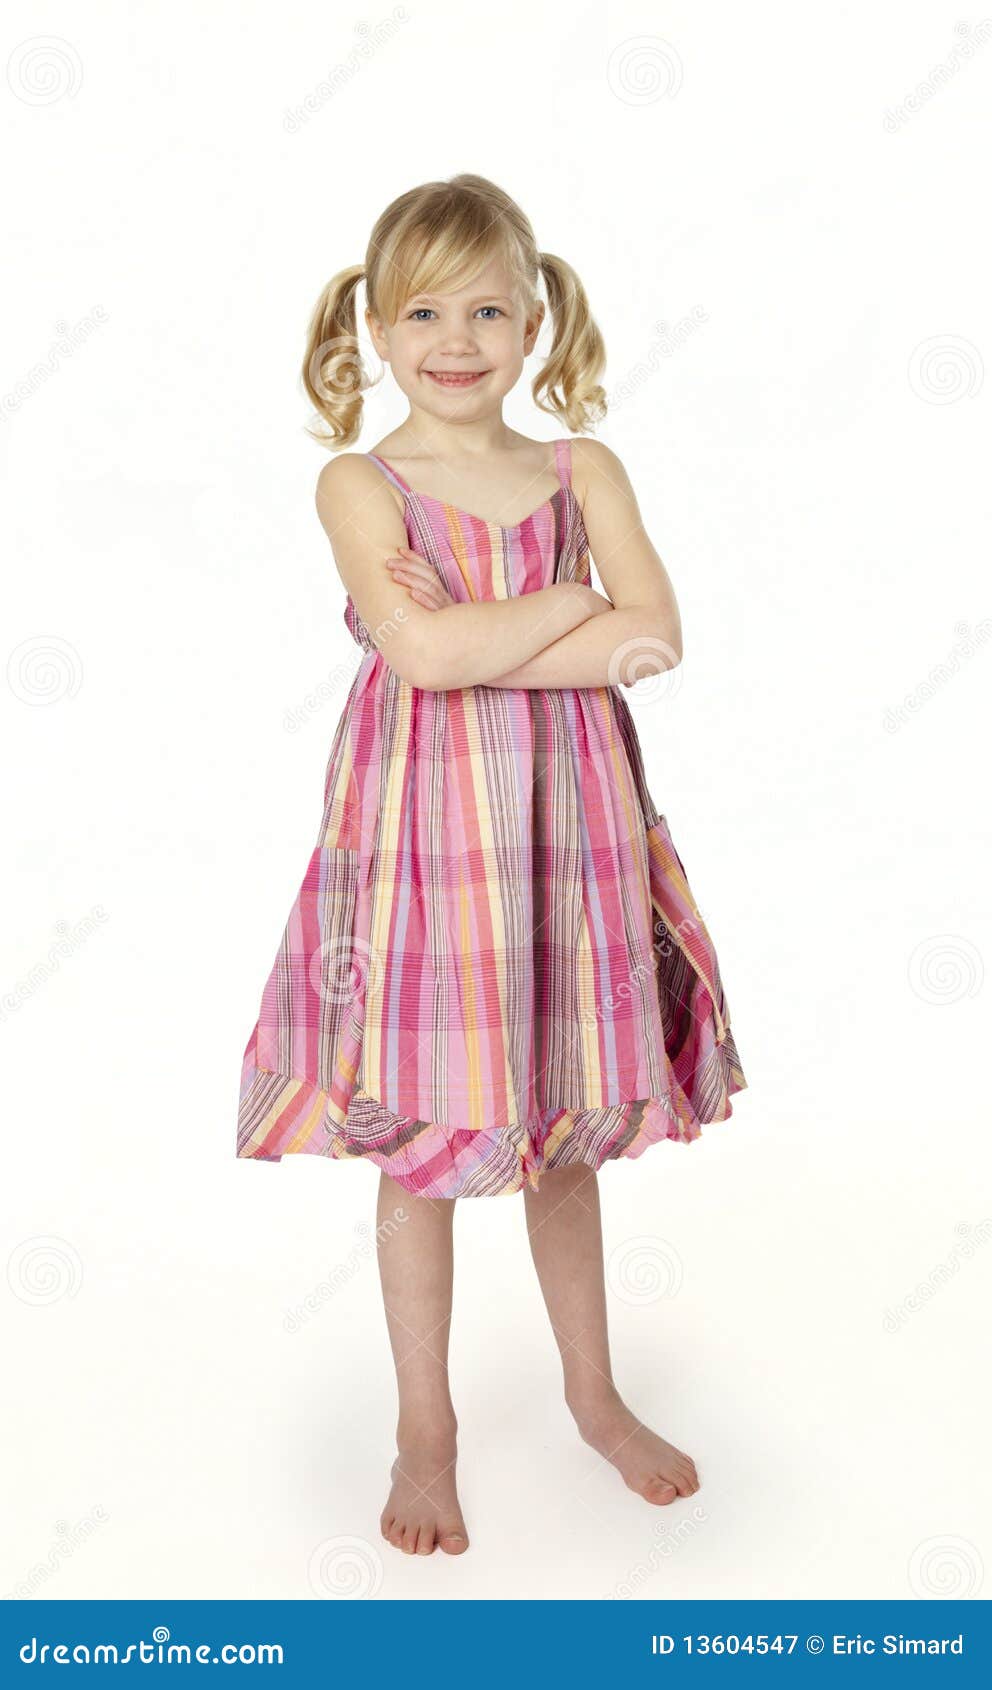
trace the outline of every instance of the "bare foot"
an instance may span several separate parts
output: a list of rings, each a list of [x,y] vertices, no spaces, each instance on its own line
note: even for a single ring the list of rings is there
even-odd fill
[[[627,1485],[650,1502],[663,1505],[673,1502],[677,1496],[689,1496],[700,1488],[695,1466],[690,1457],[645,1427],[625,1405],[619,1395],[614,1392],[578,1406],[570,1406],[582,1439],[616,1467]]]
[[[457,1497],[455,1479],[456,1443],[454,1434],[439,1436],[436,1430],[425,1436],[400,1434],[398,1454],[391,1468],[392,1487],[380,1520],[382,1534],[391,1544],[407,1553],[430,1554],[438,1547],[447,1554],[459,1554],[468,1547],[468,1537]]]

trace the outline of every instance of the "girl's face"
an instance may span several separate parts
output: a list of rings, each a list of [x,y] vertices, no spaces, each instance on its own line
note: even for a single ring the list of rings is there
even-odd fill
[[[418,294],[405,301],[396,322],[386,327],[366,309],[366,319],[377,353],[390,365],[395,379],[412,405],[438,419],[468,421],[491,413],[518,381],[526,357],[533,349],[545,308],[539,300],[528,311],[500,259],[493,259],[461,290],[440,294]]]

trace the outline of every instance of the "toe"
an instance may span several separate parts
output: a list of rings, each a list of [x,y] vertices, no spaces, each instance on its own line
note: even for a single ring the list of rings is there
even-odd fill
[[[418,1526],[414,1524],[405,1529],[402,1540],[402,1546],[404,1553],[411,1554],[415,1553],[418,1533]]]
[[[668,1475],[682,1495],[689,1495],[697,1486],[697,1480],[694,1466],[690,1458],[681,1455],[669,1471]]]
[[[642,1493],[649,1502],[661,1505],[671,1504],[679,1493],[675,1485],[669,1481],[660,1477],[656,1477],[648,1481]]]
[[[416,1553],[424,1555],[432,1553],[435,1547],[435,1529],[433,1523],[420,1526],[416,1546]]]
[[[443,1552],[450,1554],[458,1554],[463,1552],[468,1546],[467,1536],[461,1528],[453,1527],[439,1530],[438,1541]]]
[[[391,1545],[399,1549],[403,1547],[403,1528],[402,1523],[394,1520],[388,1534],[388,1540]]]

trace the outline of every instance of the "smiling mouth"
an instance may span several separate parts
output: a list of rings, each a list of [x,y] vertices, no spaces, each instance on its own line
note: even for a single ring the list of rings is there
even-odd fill
[[[469,372],[448,372],[429,370],[422,372],[440,386],[447,387],[469,387],[482,379],[489,371]]]

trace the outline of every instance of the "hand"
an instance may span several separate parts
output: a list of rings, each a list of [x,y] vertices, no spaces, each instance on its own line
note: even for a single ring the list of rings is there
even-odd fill
[[[397,555],[384,560],[394,580],[409,591],[413,599],[424,607],[433,610],[441,609],[455,602],[447,591],[435,569],[408,547],[400,546]]]

